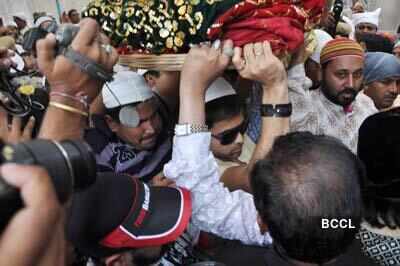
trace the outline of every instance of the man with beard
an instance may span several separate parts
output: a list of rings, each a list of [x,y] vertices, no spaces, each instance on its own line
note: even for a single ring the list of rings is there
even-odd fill
[[[322,50],[320,60],[322,68],[322,78],[320,90],[310,91],[308,90],[304,81],[304,72],[303,65],[300,64],[290,69],[288,74],[290,78],[289,82],[290,98],[293,104],[293,113],[291,119],[291,131],[309,131],[315,134],[323,134],[333,136],[339,139],[354,152],[356,151],[359,127],[365,118],[377,111],[372,101],[363,94],[359,94],[363,80],[364,58],[364,53],[362,47],[354,41],[349,39],[342,38],[329,41]]]
[[[330,40],[324,47],[321,52],[320,59],[320,63],[322,71],[322,77],[320,89],[315,90],[310,90],[311,84],[310,80],[306,77],[304,66],[300,59],[288,72],[288,77],[289,97],[293,106],[293,113],[291,117],[290,131],[309,131],[315,134],[323,134],[333,136],[339,139],[354,152],[357,150],[358,130],[365,118],[377,112],[373,102],[370,98],[363,94],[359,94],[363,80],[364,58],[364,52],[361,46],[355,41],[345,38]],[[251,102],[252,108],[250,112],[250,121],[248,134],[254,142],[258,141],[261,130],[261,116],[258,110],[260,104],[258,100],[260,96],[260,91],[257,83],[254,88]],[[301,52],[298,56],[298,58],[302,58]]]
[[[377,109],[381,110],[391,107],[399,93],[398,91],[398,87],[400,80],[400,62],[394,55],[381,52],[375,52],[373,53],[367,53],[364,72],[364,93],[372,99]]]

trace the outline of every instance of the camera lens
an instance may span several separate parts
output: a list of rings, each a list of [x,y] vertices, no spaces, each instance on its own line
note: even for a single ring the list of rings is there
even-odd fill
[[[13,162],[22,164],[41,165],[47,170],[53,181],[60,202],[65,202],[73,189],[77,190],[85,188],[95,181],[96,173],[96,162],[89,146],[84,142],[74,141],[70,140],[59,143],[46,140],[37,139],[36,140],[16,145],[5,146],[3,149],[3,156],[7,162]]]
[[[85,142],[69,140],[60,143],[53,141],[37,139],[36,140],[15,145],[6,145],[1,149],[2,163],[9,162],[30,165],[39,165],[44,167],[48,172],[53,182],[58,199],[62,203],[66,202],[73,191],[85,189],[96,181],[96,162],[92,150]],[[4,182],[0,176],[0,231],[4,228],[8,221],[17,210],[22,207],[22,202],[18,190]]]

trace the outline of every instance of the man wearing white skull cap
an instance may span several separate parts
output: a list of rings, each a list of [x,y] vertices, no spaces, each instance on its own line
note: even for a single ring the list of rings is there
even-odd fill
[[[372,12],[366,12],[353,14],[352,19],[354,27],[355,25],[356,34],[365,32],[370,33],[374,33],[378,31],[379,23],[379,19],[381,11],[381,8],[379,8]]]

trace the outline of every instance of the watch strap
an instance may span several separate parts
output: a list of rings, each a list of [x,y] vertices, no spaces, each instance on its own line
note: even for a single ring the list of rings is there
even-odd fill
[[[178,136],[184,136],[196,133],[207,132],[208,132],[208,127],[207,125],[193,124],[177,124],[175,127],[175,135]]]
[[[261,116],[266,117],[289,117],[292,113],[292,104],[290,103],[286,104],[274,104],[276,105],[270,104],[262,104],[260,108]]]

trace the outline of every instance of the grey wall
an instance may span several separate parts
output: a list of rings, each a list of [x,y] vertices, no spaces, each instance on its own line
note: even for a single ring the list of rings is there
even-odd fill
[[[400,0],[368,0],[368,9],[370,10],[374,10],[379,7],[383,8],[382,9],[381,18],[381,24],[380,29],[382,30],[394,32],[397,28],[397,27],[400,23]]]

